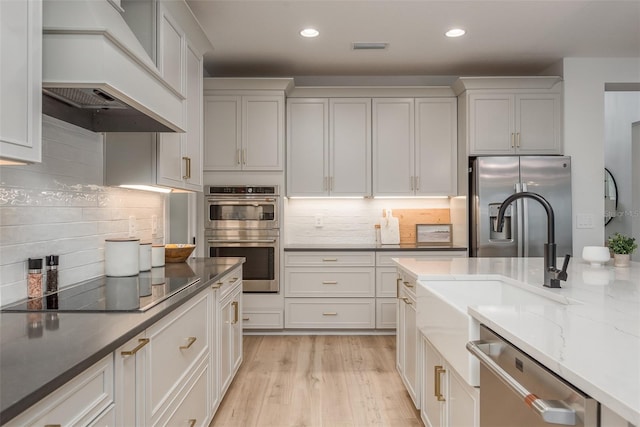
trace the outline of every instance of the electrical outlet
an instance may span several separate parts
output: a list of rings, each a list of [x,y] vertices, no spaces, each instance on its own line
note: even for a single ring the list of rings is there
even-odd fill
[[[151,218],[151,232],[153,236],[156,236],[158,233],[158,220],[157,215],[152,215]]]
[[[316,214],[314,217],[315,223],[315,227],[319,228],[323,227],[323,218],[322,214]]]
[[[136,217],[132,215],[130,217],[129,215],[128,233],[129,237],[135,237],[137,232]]]
[[[577,214],[576,217],[576,228],[581,229],[594,229],[593,215],[587,214]]]

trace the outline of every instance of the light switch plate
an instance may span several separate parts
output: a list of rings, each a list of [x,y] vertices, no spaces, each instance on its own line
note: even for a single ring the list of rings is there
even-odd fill
[[[594,228],[593,215],[589,214],[577,214],[576,217],[576,228],[581,229],[590,229]]]
[[[134,217],[132,214],[129,218],[128,229],[128,233],[129,237],[135,237],[137,232],[136,219],[135,215]]]
[[[323,227],[323,215],[321,214],[316,214],[314,217],[314,219],[315,227],[319,228]]]

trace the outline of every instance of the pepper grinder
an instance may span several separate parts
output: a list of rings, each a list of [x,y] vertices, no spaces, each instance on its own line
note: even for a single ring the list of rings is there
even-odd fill
[[[46,256],[46,293],[53,293],[58,291],[58,268],[59,256],[55,255]]]
[[[27,291],[27,295],[29,299],[37,298],[41,298],[43,296],[42,275],[42,258],[28,258],[28,272],[27,283],[28,287]]]

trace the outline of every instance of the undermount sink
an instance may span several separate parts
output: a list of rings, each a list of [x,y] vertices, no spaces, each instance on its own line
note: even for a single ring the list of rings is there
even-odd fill
[[[561,306],[573,303],[565,297],[546,290],[534,288],[529,285],[521,285],[500,280],[452,280],[450,281],[420,281],[417,290],[417,326],[442,355],[471,386],[479,386],[479,362],[466,349],[466,342],[479,339],[479,323],[466,312],[469,306],[504,306],[512,307],[514,311],[523,310],[532,306]]]

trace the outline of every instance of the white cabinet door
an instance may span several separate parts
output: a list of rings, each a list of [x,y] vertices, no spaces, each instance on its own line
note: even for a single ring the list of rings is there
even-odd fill
[[[444,362],[440,355],[426,338],[422,337],[423,354],[424,360],[423,365],[421,418],[427,427],[439,427],[447,425],[445,408],[447,384],[446,381]]]
[[[479,394],[477,389],[466,384],[464,380],[456,374],[450,366],[445,365],[448,372],[447,384],[448,388],[447,393],[447,425],[453,427],[463,426],[466,427],[479,427]]]
[[[42,56],[42,2],[38,0],[1,0],[0,5],[0,66],[2,70],[0,74],[0,143],[0,161],[41,162],[41,144]]]
[[[185,36],[184,32],[178,25],[162,4],[160,3],[158,9],[158,64],[162,76],[173,88],[177,92],[184,95],[184,65],[185,43]]]
[[[414,192],[415,175],[414,170],[414,98],[381,98],[373,100],[373,192],[374,196],[412,196]]]
[[[241,125],[242,105],[240,96],[216,96],[204,96],[204,169],[213,171],[220,170],[232,171],[241,169]]]
[[[219,325],[219,353],[218,368],[219,380],[219,394],[222,398],[229,386],[242,361],[242,281],[238,280],[231,291],[221,299],[218,304],[218,311],[220,315],[218,323]]]
[[[294,99],[288,99],[287,112],[287,196],[328,196],[327,178],[329,174],[328,165],[328,126],[329,116],[327,99]]]
[[[284,96],[242,96],[242,148],[241,157],[243,170],[270,171],[283,170],[284,148]]]
[[[183,153],[182,134],[176,133],[158,133],[157,136],[157,183],[161,185],[177,188],[183,188],[183,164],[182,155]]]
[[[421,350],[418,346],[418,330],[416,322],[416,302],[413,296],[407,293],[403,289],[398,300],[398,328],[397,332],[398,360],[398,369],[403,382],[416,408],[420,410],[420,378],[421,366],[418,362],[420,359]]]
[[[184,185],[186,189],[197,191],[202,191],[203,185],[203,160],[202,123],[203,73],[202,56],[188,44],[186,52],[186,132],[183,136],[183,153],[181,162],[185,170],[183,175],[185,181]]]
[[[453,196],[457,194],[457,102],[456,98],[420,98],[415,100],[416,118],[415,149],[415,194],[423,196]]]
[[[505,93],[471,93],[469,97],[469,121],[470,155],[486,155],[507,154],[515,152],[515,136],[514,105],[515,99],[513,94]]]
[[[515,116],[516,140],[516,151],[520,154],[561,154],[561,133],[562,125],[561,98],[560,94],[522,94],[516,95],[515,102],[516,109]]]
[[[329,102],[329,189],[330,195],[339,197],[350,196],[371,196],[371,98],[331,98]]]

